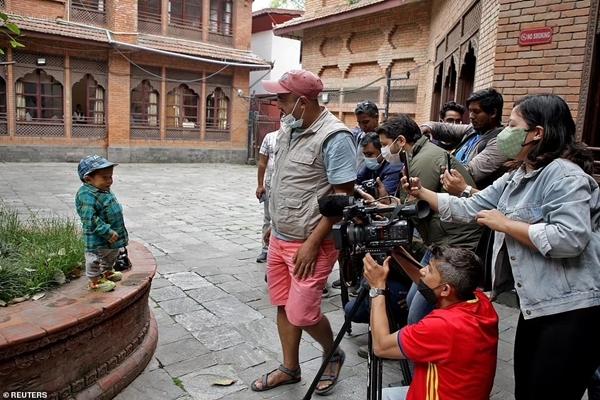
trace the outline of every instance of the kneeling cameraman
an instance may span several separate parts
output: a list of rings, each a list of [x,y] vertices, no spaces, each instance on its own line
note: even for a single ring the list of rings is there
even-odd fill
[[[478,258],[472,251],[460,248],[434,247],[429,265],[419,270],[417,262],[403,249],[395,251],[393,256],[407,273],[418,285],[418,290],[436,309],[416,324],[408,325],[396,332],[390,333],[386,311],[385,296],[379,296],[384,292],[389,271],[390,257],[386,259],[382,267],[368,253],[364,259],[364,274],[374,294],[371,299],[371,328],[374,353],[379,357],[391,359],[411,359],[415,364],[415,373],[410,387],[384,388],[383,400],[391,400],[437,398],[452,400],[478,400],[489,399],[494,380],[498,339],[498,317],[490,301],[481,291],[475,290],[479,281],[481,268]]]

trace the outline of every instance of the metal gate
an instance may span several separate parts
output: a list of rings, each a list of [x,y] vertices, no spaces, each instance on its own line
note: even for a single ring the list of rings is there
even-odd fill
[[[266,98],[254,97],[251,102],[249,117],[249,132],[248,155],[248,163],[255,163],[258,158],[259,150],[263,140],[267,133],[278,130],[280,125],[280,112],[277,107],[276,102],[272,97]]]

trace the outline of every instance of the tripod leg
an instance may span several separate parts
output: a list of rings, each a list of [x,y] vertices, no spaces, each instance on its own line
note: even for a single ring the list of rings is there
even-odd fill
[[[368,287],[364,286],[361,286],[356,301],[349,314],[345,319],[344,323],[335,338],[331,352],[325,356],[322,364],[305,395],[302,400],[310,400],[314,391],[331,358],[335,352],[351,324],[351,319],[356,313],[361,303],[366,299],[368,292]]]
[[[348,278],[346,275],[347,267],[347,263],[351,263],[351,256],[345,252],[341,252],[338,260],[339,262],[340,287],[341,293],[342,306],[344,309],[349,300],[348,288],[346,284]],[[350,334],[352,333],[352,328],[350,323],[347,329],[347,333]]]

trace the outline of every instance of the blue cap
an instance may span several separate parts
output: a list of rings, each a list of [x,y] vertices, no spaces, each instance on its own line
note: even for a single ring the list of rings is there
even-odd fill
[[[78,174],[81,181],[84,181],[84,177],[97,170],[107,168],[118,164],[111,162],[104,158],[98,155],[91,155],[84,158],[79,162],[78,169]]]

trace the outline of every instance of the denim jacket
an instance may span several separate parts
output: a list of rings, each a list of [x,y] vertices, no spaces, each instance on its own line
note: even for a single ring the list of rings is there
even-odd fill
[[[547,166],[528,173],[522,168],[504,175],[487,188],[469,198],[451,197],[447,194],[438,194],[438,205],[441,218],[445,220],[472,222],[480,210],[497,209],[510,219],[530,224],[528,234],[536,249],[525,246],[510,236],[496,231],[492,263],[493,267],[493,294],[497,291],[499,275],[507,272],[502,270],[504,265],[510,265],[523,316],[528,319],[600,305],[600,191],[596,181],[573,163],[564,159],[556,159]],[[505,242],[509,263],[501,263],[499,254]]]

